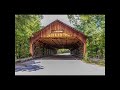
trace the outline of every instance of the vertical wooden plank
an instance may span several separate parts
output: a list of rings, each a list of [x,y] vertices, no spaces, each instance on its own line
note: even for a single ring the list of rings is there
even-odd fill
[[[61,23],[59,26],[60,31],[62,28]]]
[[[34,43],[30,42],[30,53],[33,57],[33,45],[32,44]]]
[[[58,30],[58,23],[56,23],[56,30]]]
[[[58,30],[60,30],[60,24],[58,24]]]

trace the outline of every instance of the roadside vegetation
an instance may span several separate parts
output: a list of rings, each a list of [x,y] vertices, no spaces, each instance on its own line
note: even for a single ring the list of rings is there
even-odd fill
[[[86,54],[83,59],[83,61],[84,61],[88,63],[94,63],[99,65],[103,65],[104,67],[105,63],[105,15],[68,15],[69,20],[74,26],[77,30],[82,32],[88,37],[87,40],[87,47]]]
[[[68,49],[58,49],[57,53],[59,54],[62,53],[70,53],[70,50]]]
[[[27,58],[30,57],[29,48],[29,39],[32,35],[35,31],[36,32],[41,29],[41,23],[42,15],[15,15],[15,60],[23,58]]]

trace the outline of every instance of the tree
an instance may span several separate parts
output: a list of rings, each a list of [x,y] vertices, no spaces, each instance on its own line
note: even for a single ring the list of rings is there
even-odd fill
[[[29,57],[27,56],[29,56],[29,39],[31,35],[32,37],[32,33],[36,32],[36,31],[40,30],[41,26],[40,28],[41,23],[40,22],[43,17],[41,16],[43,15],[15,15],[15,54],[17,58]]]
[[[105,57],[105,15],[68,15],[68,20],[69,18],[70,23],[72,23],[76,29],[82,32],[86,35],[88,36],[87,43],[87,53],[88,55],[86,56],[90,57],[94,57],[98,56],[102,58]]]

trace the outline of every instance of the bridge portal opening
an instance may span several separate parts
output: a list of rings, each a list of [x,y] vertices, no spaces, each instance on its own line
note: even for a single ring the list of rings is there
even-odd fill
[[[57,55],[70,55],[71,54],[69,49],[62,48],[57,50]]]

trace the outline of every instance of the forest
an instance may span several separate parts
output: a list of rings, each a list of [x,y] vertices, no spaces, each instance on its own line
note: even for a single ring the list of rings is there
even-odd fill
[[[15,57],[16,59],[21,58],[29,57],[30,56],[29,49],[29,38],[33,35],[31,34],[41,29],[41,23],[42,15],[15,15]]]
[[[82,32],[88,37],[87,42],[87,53],[89,57],[94,57],[98,56],[100,58],[105,58],[105,16],[103,15],[68,15],[68,17],[71,23],[73,23],[73,24],[77,30],[80,30]]]
[[[86,54],[84,58],[85,60],[89,60],[91,58],[98,58],[104,60],[105,60],[105,15],[67,15],[68,18],[70,23],[74,25],[74,29],[75,28],[80,31],[84,33],[87,37],[87,47]],[[43,27],[45,27],[41,25],[41,20],[44,18],[43,15],[15,15],[15,58],[17,59],[21,58],[30,57],[29,48],[29,38],[33,35],[31,34],[39,30]],[[61,51],[64,52],[64,50]]]

